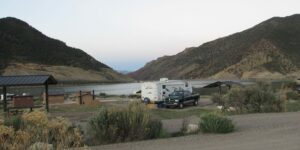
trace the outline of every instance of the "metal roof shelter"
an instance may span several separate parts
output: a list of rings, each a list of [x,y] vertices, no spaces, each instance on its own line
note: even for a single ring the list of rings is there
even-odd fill
[[[4,87],[3,88],[3,94],[4,100],[3,98],[4,104],[3,102],[4,107],[4,111],[7,111],[6,88],[10,86],[34,86],[43,85],[45,86],[46,100],[46,110],[49,111],[48,98],[48,85],[51,84],[57,84],[57,82],[52,75],[16,75],[14,76],[0,76],[0,86]]]
[[[219,91],[221,94],[221,86],[224,85],[228,87],[230,90],[233,84],[235,84],[241,86],[243,86],[241,83],[232,81],[216,81],[218,82],[214,82],[203,87],[204,88],[210,88],[219,87]]]
[[[230,87],[234,84],[242,86],[242,84],[237,82],[231,81],[216,81],[218,82],[214,82],[203,87],[204,88],[209,88],[218,87],[224,85],[228,86],[229,87]]]

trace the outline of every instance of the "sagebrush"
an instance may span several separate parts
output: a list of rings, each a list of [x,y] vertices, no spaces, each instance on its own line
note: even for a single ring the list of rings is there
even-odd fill
[[[207,114],[201,117],[201,120],[199,124],[200,131],[201,131],[204,133],[229,133],[234,131],[234,126],[233,121],[219,114],[211,113],[209,114]]]
[[[83,146],[83,139],[81,131],[77,128],[73,126],[70,122],[61,117],[49,119],[44,112],[37,111],[35,112],[27,113],[23,114],[20,118],[17,119],[17,123],[9,123],[9,122],[5,125],[0,125],[0,149],[6,150],[13,149],[21,150],[26,149],[32,148],[41,149],[41,148],[46,149],[62,149],[74,147],[79,147]],[[38,147],[42,145],[44,147]]]
[[[220,100],[224,107],[223,108],[224,111],[232,111],[236,113],[251,113],[272,112],[280,112],[284,111],[284,104],[285,98],[282,98],[281,93],[275,92],[269,84],[263,83],[259,83],[256,85],[245,87],[233,88],[226,94],[221,97],[222,99]]]
[[[141,104],[137,102],[134,102],[129,104],[127,108],[114,109],[114,108],[109,109],[105,108],[101,108],[97,115],[93,117],[89,120],[88,127],[88,132],[90,136],[88,140],[89,144],[102,144],[120,142],[139,140],[147,139],[151,139],[160,137],[163,132],[162,124],[161,121],[152,119],[145,107]]]
[[[286,95],[288,100],[300,100],[300,94],[298,92],[294,91],[290,91],[286,93]]]

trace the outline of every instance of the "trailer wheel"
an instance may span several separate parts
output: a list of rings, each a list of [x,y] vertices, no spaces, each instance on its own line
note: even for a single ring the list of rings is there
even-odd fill
[[[179,103],[179,108],[182,109],[183,109],[184,106],[183,103]]]
[[[198,100],[195,100],[193,104],[195,105],[193,106],[197,106],[198,104]]]
[[[145,98],[144,101],[144,102],[146,105],[150,103],[150,99],[149,98]]]

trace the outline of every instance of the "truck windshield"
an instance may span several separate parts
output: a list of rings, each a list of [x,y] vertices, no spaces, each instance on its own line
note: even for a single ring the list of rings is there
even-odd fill
[[[182,92],[174,92],[169,95],[171,96],[179,96],[183,94]]]

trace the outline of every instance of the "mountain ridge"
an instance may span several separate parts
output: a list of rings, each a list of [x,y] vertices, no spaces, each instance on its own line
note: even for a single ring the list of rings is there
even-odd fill
[[[165,57],[161,57],[148,63],[140,69],[130,74],[130,76],[138,80],[155,80],[161,77],[167,77],[173,79],[186,79],[209,78],[214,78],[219,73],[218,77],[222,78],[220,73],[230,67],[238,70],[242,70],[246,73],[252,69],[246,70],[242,68],[236,68],[239,66],[233,66],[241,62],[245,57],[252,58],[248,55],[253,55],[253,51],[268,51],[271,47],[275,47],[280,53],[280,58],[290,60],[290,66],[285,64],[286,68],[293,66],[295,70],[286,70],[282,69],[283,61],[273,57],[279,57],[279,55],[272,55],[273,61],[271,62],[264,62],[261,69],[265,69],[272,72],[282,74],[282,76],[298,71],[300,67],[300,62],[298,61],[300,58],[300,15],[296,14],[288,17],[274,17],[256,25],[251,28],[205,43],[197,47],[188,48],[181,52],[175,55]],[[231,72],[226,72],[237,78],[244,78],[242,73],[237,73],[231,70]],[[274,52],[268,52],[269,56]],[[262,45],[256,47],[254,46],[260,44]],[[276,62],[280,62],[280,64],[276,64]],[[250,75],[248,78],[252,78]]]
[[[79,77],[80,73],[69,74],[64,70],[54,70],[59,67],[53,67],[49,70],[45,71],[39,71],[31,69],[33,65],[38,70],[40,64],[40,68],[49,68],[49,66],[64,66],[70,68],[64,68],[67,70],[80,70],[84,72],[91,72],[95,78],[86,77],[86,81],[98,82],[127,81],[131,81],[130,78],[115,71],[105,64],[100,62],[82,50],[74,47],[67,46],[65,42],[49,37],[22,20],[12,17],[0,18],[0,58],[1,56],[0,65],[0,72],[2,75],[19,74],[36,74],[47,73],[54,74],[58,79],[63,81],[69,77],[62,74],[68,74],[72,80],[81,80],[82,77],[76,79],[75,74]],[[22,68],[27,68],[28,73]],[[19,72],[15,69],[20,69],[23,70]]]

